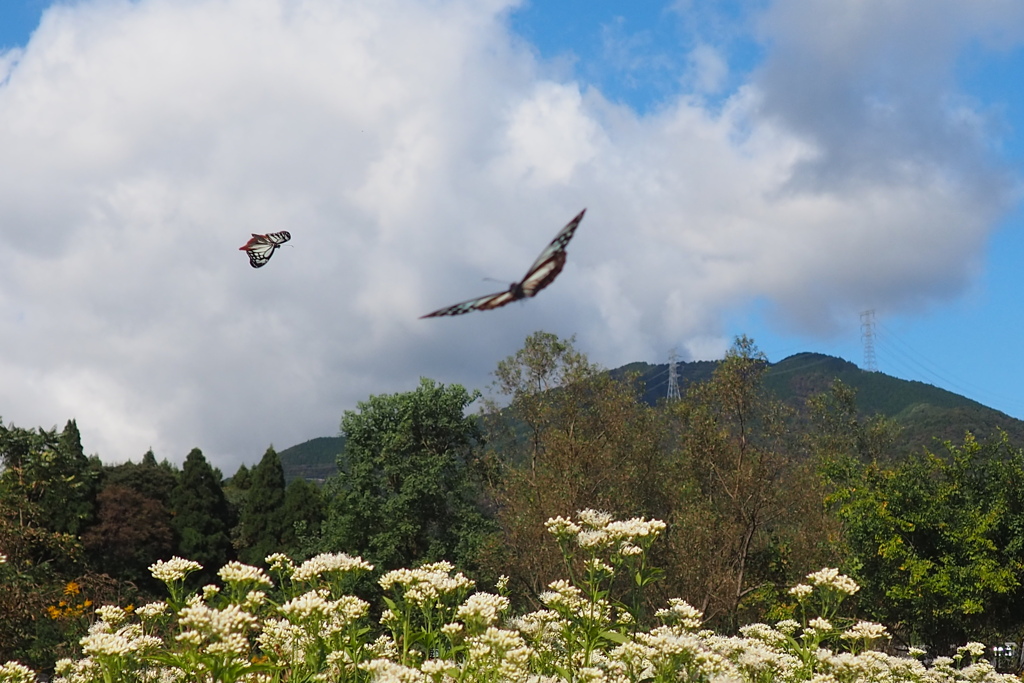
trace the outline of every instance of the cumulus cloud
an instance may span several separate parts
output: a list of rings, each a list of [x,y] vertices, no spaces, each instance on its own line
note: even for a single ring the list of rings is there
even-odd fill
[[[270,441],[280,448],[336,431],[341,412],[370,394],[413,389],[419,375],[481,387],[495,364],[538,328],[577,338],[580,346],[605,365],[660,358],[674,345],[699,358],[726,345],[725,315],[753,299],[772,302],[792,326],[825,334],[839,317],[864,307],[907,311],[958,294],[976,271],[986,235],[1010,200],[1011,178],[989,157],[985,117],[958,96],[949,73],[957,51],[972,35],[1011,44],[1021,37],[999,33],[994,3],[947,3],[923,28],[912,11],[894,16],[889,3],[832,3],[780,0],[758,17],[768,57],[749,82],[710,105],[702,96],[722,87],[728,56],[708,45],[692,52],[691,72],[674,80],[692,86],[645,115],[612,101],[584,82],[556,77],[507,27],[512,0],[191,0],[84,0],[50,8],[25,48],[0,55],[0,340],[0,415],[22,426],[78,419],[87,449],[110,461],[137,458],[148,448],[177,461],[196,445],[229,474],[243,461],[254,462]],[[424,322],[419,314],[502,287],[481,278],[518,279],[555,232],[583,207],[589,208],[558,282],[534,300],[489,313]],[[289,230],[294,237],[264,269],[252,270],[237,248],[253,233]],[[811,20],[834,34],[805,30]]]

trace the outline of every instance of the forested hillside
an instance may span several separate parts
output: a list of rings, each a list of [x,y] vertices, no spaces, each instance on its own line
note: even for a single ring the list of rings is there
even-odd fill
[[[788,589],[824,566],[848,573],[861,587],[845,608],[888,626],[894,645],[924,647],[935,654],[951,653],[968,639],[1002,643],[1024,631],[1024,452],[1011,434],[1016,422],[941,390],[858,370],[840,359],[802,354],[770,366],[751,340],[740,337],[722,362],[681,365],[682,397],[675,401],[654,400],[659,367],[634,365],[610,373],[594,365],[569,341],[538,332],[495,368],[494,394],[483,400],[483,414],[466,414],[479,393],[425,379],[411,392],[371,396],[340,416],[344,444],[327,437],[288,451],[293,477],[272,447],[257,464],[242,466],[227,479],[195,448],[179,466],[146,452],[138,463],[111,465],[84,455],[74,419],[59,431],[0,424],[0,653],[0,660],[17,659],[47,671],[59,657],[77,655],[98,603],[136,606],[167,597],[150,568],[179,556],[198,563],[174,590],[193,591],[227,576],[250,576],[326,553],[373,565],[346,588],[370,602],[382,598],[381,574],[426,563],[448,562],[480,585],[501,584],[512,608],[534,610],[550,599],[550,583],[566,574],[597,572],[628,599],[629,618],[650,629],[661,606],[680,598],[698,610],[705,625],[731,635],[750,622],[801,616],[799,598]],[[627,576],[601,564],[580,565],[571,547],[552,541],[548,520],[580,515],[591,519],[659,519],[659,542],[643,549],[643,565]],[[323,461],[339,448],[345,476],[326,476],[322,487],[305,480],[325,474]],[[930,438],[924,415],[940,416],[931,436],[946,437],[953,415],[966,418],[946,444]]]
[[[892,419],[900,428],[896,441],[896,453],[909,451],[917,447],[932,447],[935,441],[962,440],[968,431],[981,441],[1005,432],[1012,444],[1024,446],[1024,422],[959,395],[921,382],[901,379],[878,372],[868,372],[840,358],[814,353],[800,353],[768,365],[764,377],[765,388],[805,417],[808,399],[829,389],[837,379],[856,391],[856,409],[861,418],[879,415]],[[318,437],[286,449],[280,453],[287,481],[299,476],[320,483],[336,472],[336,460],[344,445],[343,437]],[[622,379],[633,376],[644,401],[653,406],[666,399],[670,366],[637,362],[608,371],[612,377]],[[677,363],[678,384],[684,393],[690,385],[709,380],[721,361],[696,361]]]

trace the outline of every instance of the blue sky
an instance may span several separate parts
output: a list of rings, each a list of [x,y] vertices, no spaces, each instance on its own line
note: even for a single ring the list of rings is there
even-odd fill
[[[1020,269],[1024,248],[1024,9],[1016,0],[864,2],[777,0],[769,2],[452,1],[220,0],[49,3],[43,0],[7,0],[0,9],[0,219],[6,268],[0,276],[0,416],[18,425],[55,424],[76,416],[88,449],[109,461],[137,457],[148,447],[175,461],[196,445],[225,470],[257,459],[270,441],[280,448],[336,431],[341,412],[372,393],[410,390],[421,375],[484,389],[495,365],[537,328],[576,338],[578,346],[603,366],[665,361],[674,347],[685,360],[719,357],[735,334],[750,335],[773,362],[803,350],[832,354],[863,364],[860,311],[876,310],[875,349],[879,371],[941,386],[1024,419]],[[484,278],[516,279],[561,225],[585,205],[589,209],[558,282],[531,302],[457,319],[419,321],[421,313],[494,289]],[[236,249],[251,233],[283,229],[294,237],[266,268],[253,272]]]

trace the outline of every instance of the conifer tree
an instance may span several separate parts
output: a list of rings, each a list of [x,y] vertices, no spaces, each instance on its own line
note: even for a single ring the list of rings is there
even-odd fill
[[[222,489],[220,472],[211,467],[199,449],[195,448],[187,455],[178,483],[172,491],[170,498],[174,526],[179,538],[179,554],[185,558],[197,561],[204,566],[203,581],[212,578],[224,563],[233,558],[234,554],[230,539],[229,532],[234,523],[233,514]]]
[[[82,450],[79,431],[74,420],[69,420],[64,431],[59,434],[54,430],[34,429],[30,430],[4,426],[0,421],[0,458],[5,466],[6,494],[24,498],[26,503],[39,506],[40,521],[47,529],[60,533],[78,534],[91,518],[95,502],[97,469]]]
[[[252,470],[249,488],[245,494],[240,516],[240,559],[250,564],[262,564],[266,556],[274,552],[283,551],[285,538],[290,526],[290,521],[286,519],[284,506],[286,485],[280,459],[273,447],[269,447],[258,465]]]
[[[317,538],[326,513],[322,494],[317,486],[302,478],[298,478],[289,483],[285,493],[284,513],[287,524],[283,539],[283,552],[296,559],[307,559],[311,554],[309,545]]]

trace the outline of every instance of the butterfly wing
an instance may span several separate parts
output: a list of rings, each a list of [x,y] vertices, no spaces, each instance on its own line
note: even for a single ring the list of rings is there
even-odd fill
[[[566,248],[585,213],[585,208],[564,227],[538,257],[520,283],[515,283],[506,291],[473,299],[440,309],[420,318],[461,315],[476,310],[491,310],[523,298],[533,296],[552,282],[564,266],[566,259]]]
[[[564,267],[567,255],[566,248],[574,233],[584,216],[586,209],[584,209],[565,226],[542,252],[533,264],[519,285],[524,297],[532,297],[551,283]]]
[[[286,231],[266,234],[257,234],[253,233],[249,241],[239,249],[246,251],[250,261],[250,265],[254,268],[258,268],[264,266],[270,259],[276,249],[282,244],[290,239],[290,234]]]
[[[514,291],[509,290],[476,298],[446,307],[420,317],[422,318],[460,315],[476,310],[489,310],[503,306],[521,297],[517,297]]]

